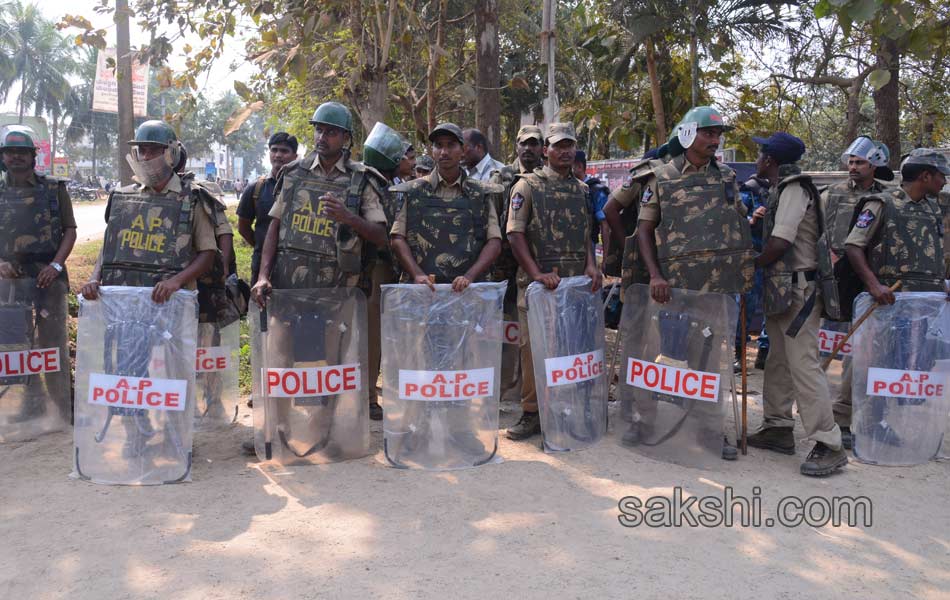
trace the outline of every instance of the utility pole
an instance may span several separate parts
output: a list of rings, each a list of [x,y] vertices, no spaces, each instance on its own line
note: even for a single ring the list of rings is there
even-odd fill
[[[541,35],[541,50],[540,54],[541,64],[547,65],[547,96],[543,101],[544,125],[559,121],[559,106],[556,93],[555,73],[556,27],[556,10],[557,0],[543,0]]]
[[[128,150],[127,142],[134,138],[134,119],[132,93],[132,66],[130,50],[129,15],[128,0],[116,0],[115,18],[117,43],[116,47],[118,107],[118,163],[121,185],[133,184],[131,167],[127,162],[125,157]]]

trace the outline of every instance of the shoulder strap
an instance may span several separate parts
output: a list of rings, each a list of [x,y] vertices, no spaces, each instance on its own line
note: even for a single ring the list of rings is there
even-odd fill
[[[256,214],[257,205],[261,195],[263,187],[266,181],[267,177],[266,175],[261,175],[256,181],[252,189],[251,199],[252,201],[252,207]]]

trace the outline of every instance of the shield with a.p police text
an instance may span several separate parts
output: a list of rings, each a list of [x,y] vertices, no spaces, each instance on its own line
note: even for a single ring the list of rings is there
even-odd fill
[[[195,367],[197,323],[197,297],[194,291],[176,291],[166,303],[158,304],[151,300],[152,288],[140,287],[108,286],[100,288],[100,299],[93,301],[81,300],[77,344],[74,444],[74,476],[100,483],[133,485],[173,483],[190,480],[195,398]]]
[[[528,309],[528,326],[544,447],[545,451],[565,451],[582,449],[596,443],[607,433],[607,385],[603,307],[600,294],[591,292],[591,280],[587,277],[569,277],[561,279],[557,289],[549,290],[538,283],[533,283],[525,290]]]
[[[222,328],[218,323],[200,323],[198,330],[198,344],[195,363],[196,381],[195,431],[202,431],[230,425],[236,422],[239,406],[240,321],[235,321]]]
[[[320,464],[358,458],[369,454],[368,386],[376,384],[366,380],[365,367],[368,363],[366,298],[360,290],[352,288],[321,288],[317,289],[274,289],[268,299],[266,310],[253,306],[249,315],[251,330],[252,355],[254,442],[258,458],[285,464]]]
[[[896,304],[878,307],[855,332],[853,339],[852,426],[855,457],[862,462],[894,466],[921,464],[935,457],[940,448],[950,410],[950,300],[946,294],[937,292],[895,293]],[[863,315],[873,304],[873,299],[864,292],[855,301],[855,315]]]
[[[34,438],[39,435],[64,429],[69,425],[71,391],[67,331],[67,290],[65,280],[54,280],[47,288],[38,288],[33,278],[0,279],[0,442],[20,441]]]
[[[651,299],[648,285],[634,284],[627,289],[621,324],[622,345],[620,382],[621,418],[615,428],[622,444],[652,458],[698,468],[711,468],[720,461],[724,436],[723,426],[724,410],[732,382],[732,361],[738,310],[737,302],[728,295],[672,289],[670,302],[660,304]]]
[[[385,454],[389,462],[396,467],[439,470],[468,468],[490,462],[496,455],[499,408],[500,365],[503,337],[503,305],[506,283],[474,283],[462,292],[453,292],[450,285],[435,285],[435,292],[425,285],[408,284],[386,285],[382,287],[382,362]]]

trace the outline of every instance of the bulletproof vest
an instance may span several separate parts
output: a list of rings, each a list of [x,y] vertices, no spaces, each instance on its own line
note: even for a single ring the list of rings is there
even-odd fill
[[[540,167],[530,174],[520,175],[532,188],[532,214],[524,233],[530,250],[542,272],[551,272],[556,266],[561,277],[582,275],[586,267],[587,253],[591,250],[589,200],[581,182],[572,177],[550,177]],[[530,283],[527,273],[518,268],[518,284],[524,286]]]
[[[0,221],[5,229],[5,235],[0,236],[0,259],[17,264],[44,262],[48,263],[54,258],[62,238],[62,228],[58,198],[59,181],[35,173],[36,186],[16,187],[7,185],[6,178],[0,173]]]
[[[620,212],[621,221],[624,229],[625,245],[619,246],[611,240],[608,253],[605,259],[605,274],[612,276],[621,276],[623,290],[633,282],[634,278],[641,279],[642,277],[634,274],[635,271],[646,272],[639,258],[635,235],[639,212],[639,202],[635,201]],[[642,187],[647,178],[654,173],[654,170],[663,165],[664,161],[656,159],[647,159],[636,164],[630,169],[631,179],[623,185],[624,191],[639,199],[642,194]]]
[[[942,213],[936,201],[927,197],[915,203],[901,188],[889,189],[874,197],[883,200],[884,204],[880,217],[882,221],[867,251],[869,266],[882,284],[890,286],[898,280],[902,282],[901,291],[944,291],[943,234]],[[855,214],[859,214],[869,198],[865,198],[859,204]]]
[[[219,248],[215,255],[211,269],[197,279],[196,283],[199,311],[199,323],[217,323],[223,327],[239,319],[240,315],[233,303],[229,301],[226,285],[226,271],[221,252]],[[199,182],[193,182],[194,174],[188,173],[182,177],[183,181],[187,180],[193,186],[199,199],[204,205],[197,208],[207,210],[215,223],[219,219],[226,219],[225,213],[226,207],[214,194]]]
[[[191,227],[194,211],[197,207],[197,200],[188,181],[182,181],[181,192],[166,191],[161,193],[151,192],[140,186],[128,186],[115,190],[110,197],[106,211],[107,225],[103,243],[101,277],[103,285],[118,285],[134,287],[149,287],[183,270],[194,258]]]
[[[428,178],[422,178],[391,188],[405,201],[407,208],[407,239],[413,258],[425,274],[435,275],[436,283],[450,283],[458,276],[463,275],[474,264],[486,242],[491,199],[489,188],[475,180],[466,177],[462,183],[462,194],[452,199],[444,199],[437,196]]]
[[[768,201],[768,209],[764,221],[763,242],[767,244],[775,225],[775,216],[779,208],[780,199],[783,192],[790,184],[796,183],[800,185],[809,197],[811,205],[815,207],[817,215],[820,209],[819,200],[819,194],[810,177],[806,175],[802,175],[800,170],[796,166],[795,170],[784,171],[789,174],[781,179],[774,193],[770,194]],[[793,247],[789,247],[785,254],[766,268],[766,274],[771,275],[781,273],[793,273],[787,262]],[[819,221],[819,232],[823,228]]]
[[[491,280],[497,281],[513,280],[516,276],[518,265],[508,242],[506,233],[511,190],[517,174],[521,172],[520,164],[517,160],[511,164],[491,173],[490,182],[503,187],[503,193],[493,195],[495,199],[495,208],[502,236],[502,249],[491,270]]]
[[[332,180],[303,166],[313,164],[316,155],[310,154],[300,163],[285,168],[278,184],[281,190],[274,195],[284,198],[275,262],[271,277],[274,287],[301,289],[342,285],[347,277],[361,273],[361,245],[357,234],[349,228],[326,216],[323,204],[318,198],[328,193],[343,199],[347,209],[359,215],[362,192],[367,180],[363,165],[347,160],[346,166],[349,177]]]
[[[677,288],[726,294],[743,293],[751,289],[754,275],[754,253],[748,221],[740,214],[733,184],[735,173],[724,164],[711,162],[705,172],[682,173],[685,157],[681,155],[655,170],[658,199],[662,213],[661,220],[656,227],[657,258],[662,272],[671,286]]]
[[[938,195],[938,203],[941,209],[943,217],[943,232],[950,230],[950,192],[942,191]],[[950,244],[944,243],[945,278],[950,280]]]
[[[825,204],[822,208],[823,214],[823,230],[829,232],[831,247],[838,256],[842,256],[845,251],[845,241],[850,231],[854,209],[862,196],[882,192],[886,186],[876,179],[869,190],[863,191],[852,188],[849,181],[832,185],[827,188]]]

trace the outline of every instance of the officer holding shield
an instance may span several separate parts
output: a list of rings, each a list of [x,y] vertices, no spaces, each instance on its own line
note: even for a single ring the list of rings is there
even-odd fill
[[[46,397],[50,398],[58,408],[64,424],[70,421],[70,382],[66,322],[66,296],[69,290],[67,275],[64,266],[76,240],[76,225],[70,198],[64,182],[40,174],[35,171],[36,147],[29,130],[9,128],[0,134],[0,154],[5,172],[0,179],[0,214],[6,231],[0,246],[0,279],[34,278],[37,288],[34,295],[35,329],[33,348],[58,348],[60,368],[58,372],[44,374],[47,388],[43,390],[41,377],[30,377],[25,398],[14,421],[22,422],[42,417],[46,410]]]
[[[507,232],[514,256],[519,266],[517,275],[522,375],[522,417],[507,432],[508,438],[516,440],[526,439],[541,432],[528,326],[525,293],[530,282],[539,282],[549,289],[557,289],[561,277],[585,275],[592,279],[592,292],[601,288],[602,274],[596,265],[590,237],[592,217],[589,211],[588,188],[574,176],[573,167],[576,151],[576,140],[573,125],[569,123],[552,123],[548,127],[544,150],[549,164],[528,174],[518,176],[511,192]]]

